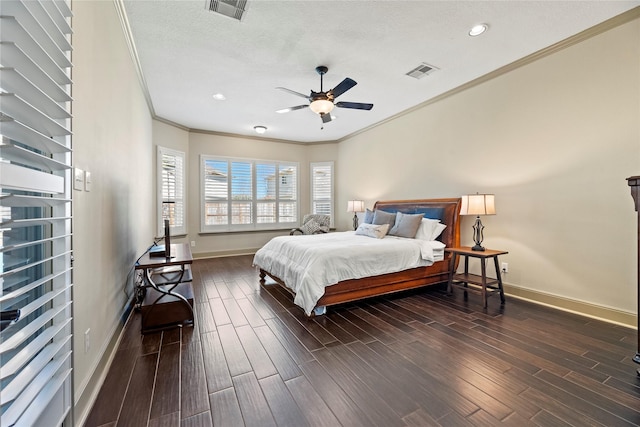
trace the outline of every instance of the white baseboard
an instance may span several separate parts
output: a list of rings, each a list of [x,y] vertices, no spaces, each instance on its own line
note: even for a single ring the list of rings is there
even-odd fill
[[[74,422],[75,426],[79,427],[84,425],[96,400],[114,359],[126,326],[131,317],[132,308],[123,325],[119,320],[110,332],[111,339],[107,341],[100,351],[101,356],[96,361],[91,371],[93,373],[79,386],[77,395],[74,398]],[[133,301],[132,299],[128,302],[127,307],[132,307]]]
[[[192,255],[194,259],[205,259],[212,258],[225,257],[245,255],[254,255],[259,248],[247,248],[245,249],[231,250],[193,253]]]
[[[504,283],[504,292],[509,296],[561,310],[630,328],[637,329],[637,316],[635,313],[627,312],[572,299]]]

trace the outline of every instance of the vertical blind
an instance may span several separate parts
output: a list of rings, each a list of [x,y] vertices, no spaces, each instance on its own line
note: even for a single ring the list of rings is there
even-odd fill
[[[323,162],[319,163],[311,163],[310,171],[311,171],[311,192],[312,214],[325,214],[331,216],[331,222],[333,225],[333,162]]]
[[[57,0],[1,0],[0,5],[0,234],[0,308],[4,319],[0,336],[0,426],[60,425],[69,413],[72,405],[72,382],[71,199],[71,116],[69,112],[71,104],[71,12],[68,2]]]

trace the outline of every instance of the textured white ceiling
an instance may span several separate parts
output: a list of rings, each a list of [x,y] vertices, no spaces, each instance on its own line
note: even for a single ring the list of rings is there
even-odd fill
[[[640,1],[346,1],[279,1],[249,0],[246,14],[240,22],[205,10],[206,0],[157,1],[123,0],[138,56],[156,116],[189,128],[232,134],[256,136],[253,127],[262,124],[269,129],[262,137],[302,142],[334,141],[369,127],[468,82],[640,5]],[[281,86],[304,94],[320,90],[320,79],[314,67],[325,64],[330,69],[324,79],[324,90],[334,87],[347,76],[359,83],[336,100],[373,103],[372,111],[334,108],[335,120],[323,126],[320,118],[307,108],[278,115],[275,110],[306,103],[304,99],[274,88]],[[418,80],[404,75],[424,61],[440,70]],[[472,25],[486,22],[491,28],[483,36],[472,38],[467,33]],[[227,101],[215,101],[211,95],[219,92],[227,96]]]

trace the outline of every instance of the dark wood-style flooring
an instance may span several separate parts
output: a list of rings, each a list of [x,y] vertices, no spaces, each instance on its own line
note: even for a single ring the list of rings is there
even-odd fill
[[[85,426],[341,426],[465,426],[469,425],[610,426],[640,425],[640,379],[636,374],[637,365],[631,360],[636,350],[636,331],[512,299],[501,309],[498,297],[489,298],[489,308],[483,311],[479,294],[469,294],[467,301],[459,289],[450,297],[440,287],[364,301],[331,309],[327,315],[308,320],[292,302],[291,296],[276,285],[261,286],[250,255],[193,262],[196,326],[140,336],[140,314],[134,313],[129,321],[111,367]]]

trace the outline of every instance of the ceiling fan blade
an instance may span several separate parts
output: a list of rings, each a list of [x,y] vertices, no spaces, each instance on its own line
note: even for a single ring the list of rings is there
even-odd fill
[[[294,95],[308,99],[311,97],[309,96],[283,87],[276,87],[276,89],[284,91]]]
[[[331,121],[332,120],[331,115],[330,113],[325,113],[321,114],[322,123],[327,123]]]
[[[343,102],[338,102],[334,105],[341,108],[359,109],[364,110],[370,110],[373,108],[373,104],[365,103]]]
[[[285,113],[301,109],[306,108],[310,105],[307,104],[303,104],[305,105],[300,105],[292,107],[290,107],[282,109],[275,111],[278,113]]]
[[[330,91],[333,95],[334,99],[336,98],[356,85],[358,83],[353,80],[347,77],[333,89]]]

